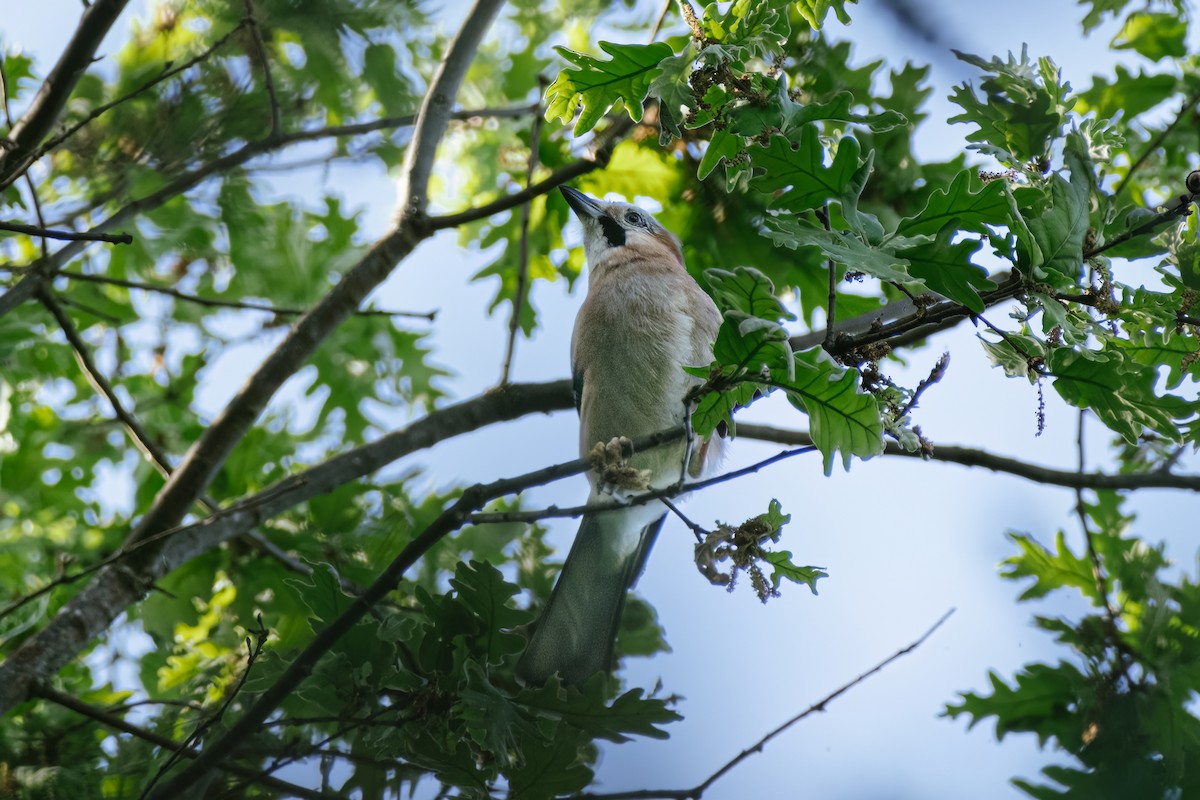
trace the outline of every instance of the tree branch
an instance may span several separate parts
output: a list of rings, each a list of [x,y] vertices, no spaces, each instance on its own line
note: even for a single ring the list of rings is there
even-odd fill
[[[186,62],[174,67],[167,63],[159,74],[137,88],[109,102],[96,107],[83,119],[46,141],[31,154],[20,168],[25,169],[32,163],[53,150],[83,128],[112,109],[124,103],[163,82],[207,60],[239,31],[246,24],[245,19],[206,49]]]
[[[265,87],[267,91],[270,111],[270,136],[279,136],[282,132],[282,116],[273,78],[266,46],[260,27],[254,15],[254,10],[252,0],[243,0],[246,13],[244,21],[251,29],[255,53],[261,64],[263,70]]]
[[[425,217],[428,187],[437,148],[442,139],[450,119],[454,99],[482,38],[503,4],[503,0],[475,0],[462,26],[434,74],[429,88],[422,103],[413,137],[405,153],[399,190],[400,204],[399,219],[419,219]]]
[[[1011,474],[1037,483],[1072,488],[1087,488],[1101,490],[1174,489],[1200,492],[1200,475],[1187,475],[1159,472],[1128,474],[1088,473],[1040,466],[973,448],[938,444],[928,458],[932,460],[972,467],[980,467],[996,472]],[[737,423],[737,435],[742,437],[786,445],[811,445],[811,438],[807,432],[783,429],[750,423]],[[905,451],[897,443],[888,441],[885,445],[884,455],[922,459],[922,453]]]
[[[74,33],[55,66],[46,78],[21,119],[11,128],[6,146],[0,148],[0,190],[11,185],[21,171],[28,154],[35,150],[50,130],[79,80],[93,60],[97,48],[129,0],[95,0],[84,12]]]
[[[520,328],[520,318],[524,303],[528,284],[529,252],[529,231],[531,212],[531,202],[521,205],[520,233],[518,247],[518,273],[512,312],[510,320],[506,350],[503,361],[499,385],[508,385],[516,344],[517,335]],[[532,185],[534,172],[538,163],[538,155],[541,132],[542,113],[540,103],[533,113],[530,134],[530,153],[528,159],[525,184],[527,189]]]
[[[431,217],[426,220],[427,230],[434,231],[455,227],[507,211],[546,193],[571,180],[606,166],[611,158],[613,148],[634,125],[628,118],[623,118],[612,125],[604,141],[590,158],[584,158],[560,168],[545,179],[524,189],[504,196],[482,206],[451,214]]]
[[[198,751],[181,745],[169,738],[128,722],[121,717],[107,710],[90,705],[69,694],[44,686],[35,691],[37,696],[75,712],[108,728],[128,734],[159,747],[178,753],[188,758],[197,758]],[[252,781],[266,787],[308,800],[325,800],[336,795],[308,789],[274,777],[260,775],[258,770],[224,762],[217,767],[226,772]]]
[[[1190,110],[1200,103],[1200,91],[1198,91],[1185,100],[1175,118],[1152,140],[1115,187],[1112,195],[1114,200],[1123,192],[1134,175],[1148,159],[1152,153],[1156,151],[1170,134],[1175,129]]]
[[[110,384],[96,366],[78,330],[62,308],[49,292],[41,291],[38,299],[54,318],[65,336],[85,377],[96,393],[104,397],[112,408],[114,416],[124,425],[135,445],[163,476],[169,476],[172,468],[166,454],[157,446],[131,413],[127,411]]]
[[[301,316],[309,310],[297,307],[284,307],[245,301],[224,300],[195,295],[171,287],[137,281],[121,279],[66,270],[62,270],[57,274],[70,280],[104,284],[167,295],[180,300],[207,307],[257,311],[283,316]],[[376,309],[358,309],[352,313],[357,316],[403,317],[428,320],[432,322],[436,319],[437,311],[423,312]]]
[[[143,213],[158,207],[169,200],[194,188],[212,176],[229,171],[257,157],[293,144],[327,138],[354,136],[386,129],[412,125],[417,117],[404,116],[384,118],[367,122],[299,131],[249,142],[236,150],[181,175],[156,191],[127,204],[87,232],[93,235],[112,230]],[[58,273],[60,269],[81,253],[87,245],[82,241],[73,241],[58,251],[32,264],[20,282],[0,297],[0,318],[33,297],[38,286]],[[466,120],[484,117],[515,117],[528,113],[528,107],[514,108],[490,108],[452,112],[450,118]]]
[[[123,563],[128,555],[123,549],[99,564],[64,577],[8,605],[0,617],[61,585],[75,582],[95,572],[101,573],[64,607],[72,611],[55,615],[44,629],[30,636],[0,664],[0,709],[6,709],[26,698],[29,688],[70,660],[92,638],[107,629],[118,614],[140,598],[153,582],[200,554],[251,530],[284,510],[367,475],[401,457],[487,425],[524,416],[569,408],[573,403],[569,380],[540,384],[514,384],[441,409],[408,426],[281,481],[198,522],[164,530],[129,548],[135,551],[154,548],[160,557],[145,560],[136,571]]]
[[[113,234],[90,232],[79,232],[47,229],[42,227],[16,222],[0,222],[0,230],[16,232],[36,237],[73,241],[98,241],[116,244],[129,244],[133,243],[133,237],[127,233]]]
[[[478,512],[470,514],[468,521],[474,524],[521,522],[534,522],[550,518],[579,517],[589,513],[601,512],[642,505],[653,501],[689,493],[755,473],[768,466],[791,457],[816,451],[816,447],[810,444],[779,453],[743,468],[718,475],[704,480],[687,483],[677,482],[668,486],[644,492],[619,500],[562,508],[554,506],[538,510],[522,510],[503,512]],[[694,532],[699,528],[675,509],[671,508]]]
[[[405,572],[442,538],[468,521],[469,514],[491,500],[586,471],[592,467],[588,458],[579,458],[514,477],[466,488],[458,500],[443,512],[411,541],[362,595],[354,599],[347,610],[319,631],[311,642],[292,662],[272,686],[260,694],[254,703],[224,735],[207,746],[196,759],[149,796],[151,800],[157,800],[177,796],[212,769],[232,756],[244,740],[258,731],[266,719],[312,672],[321,658],[377,603],[398,586]],[[682,430],[675,428],[638,439],[634,445],[638,452],[681,438]]]
[[[436,147],[451,117],[450,108],[468,64],[503,0],[477,0],[437,71],[417,119],[414,139],[407,151],[401,196],[405,200],[394,227],[367,253],[313,309],[306,313],[193,445],[126,540],[127,548],[177,525],[208,484],[282,383],[295,373],[329,335],[430,231],[421,225],[425,217],[423,204]],[[62,607],[45,629],[27,639],[0,667],[0,714],[27,696],[31,679],[55,673],[149,586],[138,576],[154,572],[162,563],[162,542],[156,539],[153,545],[139,548],[121,563],[103,571],[81,593]],[[0,315],[6,300],[32,277],[28,275],[0,300]]]
[[[771,731],[723,765],[702,782],[693,788],[674,790],[639,790],[624,792],[579,794],[573,800],[699,800],[714,783],[750,756],[761,752],[769,741],[804,719],[818,712],[824,712],[831,702],[882,670],[898,659],[913,652],[932,636],[955,611],[952,607],[917,639],[829,694]]]

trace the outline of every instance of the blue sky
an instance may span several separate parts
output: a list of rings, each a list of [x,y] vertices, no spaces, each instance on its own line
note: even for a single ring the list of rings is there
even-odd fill
[[[1032,736],[1011,736],[998,745],[988,723],[975,729],[938,717],[957,690],[986,689],[989,668],[1008,678],[1022,664],[1061,655],[1029,622],[1033,613],[1077,614],[1081,606],[1053,598],[1035,605],[1013,603],[1023,587],[999,579],[996,566],[1015,551],[1004,532],[1023,530],[1047,541],[1063,526],[1073,546],[1081,544],[1071,492],[968,468],[881,458],[824,477],[818,457],[800,457],[691,498],[685,511],[700,523],[746,518],[778,498],[793,516],[782,543],[799,561],[829,568],[818,597],[799,587],[784,587],[784,596],[763,607],[747,588],[731,594],[707,584],[691,563],[691,534],[675,521],[668,522],[638,591],[656,606],[674,652],[650,661],[632,661],[626,673],[629,685],[651,687],[661,678],[667,692],[681,695],[684,721],[671,727],[671,739],[605,747],[599,771],[602,790],[691,787],[769,730],[920,635],[951,606],[958,611],[926,645],[777,739],[710,789],[705,800],[802,796],[836,800],[939,800],[969,796],[978,800],[1008,800],[1025,796],[1007,784],[1012,776],[1031,777],[1055,755],[1039,750]],[[1031,56],[1051,55],[1074,87],[1083,88],[1117,61],[1106,48],[1112,25],[1082,37],[1079,5],[1022,1],[1002,4],[940,1],[922,4],[937,21],[935,42],[913,37],[876,3],[850,7],[852,26],[829,25],[830,35],[852,40],[859,63],[885,58],[896,68],[906,60],[930,64],[934,94],[919,136],[919,153],[938,160],[963,150],[968,126],[948,126],[950,87],[973,74],[946,52],[950,46],[991,57],[1028,45]],[[1076,413],[1047,391],[1047,432],[1036,437],[1034,388],[991,369],[968,323],[907,354],[910,367],[891,370],[898,382],[914,385],[944,350],[953,356],[947,377],[923,397],[917,419],[935,443],[971,445],[1042,464],[1073,469]],[[378,306],[440,310],[430,338],[438,361],[456,372],[445,384],[455,397],[469,397],[496,383],[503,352],[507,319],[484,315],[494,288],[466,280],[488,260],[484,254],[461,251],[447,234],[423,244],[375,295]],[[440,445],[399,467],[422,463],[429,486],[444,487],[513,474],[575,456],[575,415],[564,413],[523,420]],[[315,168],[273,183],[275,193],[312,200],[331,191],[362,212],[368,235],[383,233],[395,203],[394,179],[378,168],[342,165],[327,172]],[[567,376],[567,342],[584,283],[571,295],[561,283],[539,286],[535,299],[543,326],[532,341],[518,342],[514,380],[556,379]],[[1143,537],[1168,541],[1168,554],[1187,566],[1195,563],[1195,499],[1165,492],[1143,492],[1132,498]],[[4,39],[39,55],[46,70],[79,13],[78,0],[49,0],[4,22]],[[204,372],[199,412],[212,418],[275,342],[262,337],[229,353]],[[582,478],[529,493],[528,506],[579,503],[588,491]],[[754,407],[746,419],[803,428],[787,403],[770,400]],[[727,463],[731,469],[757,461],[776,449],[739,439]],[[1108,436],[1093,422],[1088,439],[1091,467],[1103,466]],[[145,0],[136,0],[101,52],[113,52],[131,17],[145,12]],[[554,539],[565,551],[575,523],[553,524]],[[449,2],[442,16],[451,26],[465,13],[466,3]],[[291,381],[275,402],[298,403],[297,381]],[[295,769],[285,776],[300,783],[314,774]],[[1139,266],[1121,271],[1122,280],[1137,284],[1136,274]],[[389,422],[402,426],[407,417],[397,412]],[[1004,323],[1002,309],[988,317]]]

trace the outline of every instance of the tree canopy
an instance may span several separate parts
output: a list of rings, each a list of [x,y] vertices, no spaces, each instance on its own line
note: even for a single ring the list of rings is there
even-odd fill
[[[1049,54],[954,53],[975,75],[952,90],[963,147],[947,161],[921,159],[913,135],[929,112],[928,67],[858,58],[827,26],[876,11],[839,0],[748,0],[614,5],[586,0],[484,0],[444,10],[382,0],[162,0],[127,27],[126,0],[92,0],[61,52],[36,58],[3,40],[0,213],[0,795],[19,797],[398,797],[409,790],[441,797],[553,798],[589,791],[601,745],[669,737],[688,706],[667,687],[629,686],[620,668],[579,688],[519,684],[511,670],[560,566],[546,530],[579,508],[543,507],[522,493],[592,468],[583,458],[518,472],[499,449],[475,448],[488,479],[436,484],[418,466],[433,446],[530,415],[572,408],[570,381],[517,382],[511,367],[522,342],[546,330],[537,299],[553,281],[575,288],[585,265],[559,185],[651,204],[725,317],[709,363],[694,365],[693,429],[785,445],[776,455],[713,480],[753,482],[765,463],[814,453],[813,483],[875,457],[978,465],[1072,493],[1077,511],[1052,532],[1012,532],[1000,575],[1021,585],[1023,601],[1070,595],[1076,614],[1032,614],[1060,654],[970,689],[971,675],[945,690],[944,715],[1035,737],[1055,752],[1055,764],[1013,783],[1032,798],[1200,798],[1200,574],[1175,566],[1127,506],[1134,490],[1200,491],[1193,455],[1200,440],[1200,248],[1194,204],[1200,193],[1200,65],[1184,0],[1081,2],[1083,32],[1107,25],[1130,62],[1074,88]],[[975,326],[979,346],[953,357],[985,361],[1028,388],[1037,412],[1057,401],[1078,410],[1078,469],[1054,469],[938,440],[919,403],[945,376],[949,363],[920,349],[942,332]],[[770,602],[782,592],[813,592],[838,577],[805,556],[796,503],[783,496],[761,508],[730,509],[723,521],[688,517],[700,579]],[[443,363],[430,341],[436,310],[376,306],[376,289],[395,272],[405,281],[420,248],[449,236],[484,264],[476,273],[508,335],[503,364]],[[397,203],[386,233],[369,239],[361,212],[314,178],[318,204],[288,194],[314,164],[385,168],[397,181]],[[617,643],[620,663],[668,649],[651,598],[631,598]],[[269,345],[211,415],[199,397],[249,340]],[[591,797],[702,797],[779,731],[768,735],[694,785]],[[945,616],[909,645],[784,724],[790,728],[935,635]],[[496,387],[466,398],[450,389],[454,371],[496,370]],[[133,637],[148,644],[126,677],[104,659]],[[1108,432],[1102,470],[1084,456],[1084,422]],[[770,426],[747,421],[745,410],[783,399]],[[666,430],[633,446],[651,448],[682,433]],[[917,353],[929,371],[909,381]],[[977,536],[1005,534],[976,519]],[[707,491],[679,484],[660,496]]]

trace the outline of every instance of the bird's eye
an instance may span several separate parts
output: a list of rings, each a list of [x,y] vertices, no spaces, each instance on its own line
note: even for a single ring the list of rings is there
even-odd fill
[[[628,211],[625,216],[625,221],[632,225],[645,227],[646,223],[645,217],[637,211]]]

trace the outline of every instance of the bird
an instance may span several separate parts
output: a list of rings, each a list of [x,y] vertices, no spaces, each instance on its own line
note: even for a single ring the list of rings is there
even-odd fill
[[[580,420],[579,448],[585,458],[596,445],[643,436],[691,424],[686,395],[700,380],[686,373],[683,366],[709,365],[722,316],[713,301],[687,271],[680,241],[645,210],[629,203],[600,201],[566,185],[559,188],[583,228],[583,244],[588,270],[588,289],[575,323],[570,347],[574,397]],[[640,575],[667,513],[665,504],[656,501],[584,515],[554,589],[516,666],[517,677],[527,685],[542,685],[556,672],[564,684],[580,687],[594,674],[611,670],[615,640],[626,595]],[[689,435],[669,444],[633,454],[628,465],[644,472],[650,488],[664,488],[685,477],[701,478],[719,466],[724,442],[718,435],[702,442]],[[606,488],[592,470],[589,506],[605,499]]]

